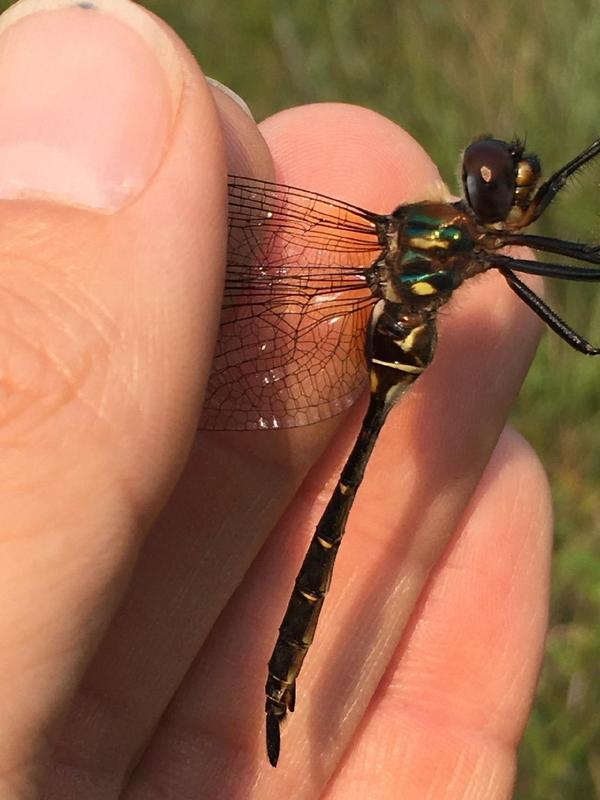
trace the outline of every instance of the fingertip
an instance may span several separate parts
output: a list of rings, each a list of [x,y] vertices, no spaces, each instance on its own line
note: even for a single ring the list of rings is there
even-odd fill
[[[327,194],[375,211],[387,213],[401,203],[422,198],[425,187],[440,180],[439,172],[425,151],[410,134],[390,120],[371,110],[352,105],[336,103],[322,103],[293,108],[277,113],[260,124],[260,129],[268,144],[275,164],[278,182],[294,185]]]
[[[220,115],[227,153],[228,169],[231,174],[258,177],[323,193],[375,210],[388,212],[400,203],[422,198],[428,187],[441,183],[439,172],[425,151],[412,136],[392,121],[369,109],[342,103],[324,103],[301,106],[278,112],[256,126],[244,102],[234,99],[231,90],[211,80],[211,88]]]
[[[228,87],[212,79],[207,79],[219,114],[222,132],[226,153],[227,167],[229,174],[273,180],[274,176],[272,160],[268,147],[257,126],[245,102]]]
[[[517,429],[508,424],[500,437],[488,469],[484,474],[479,488],[483,492],[488,485],[497,479],[502,470],[506,470],[507,492],[514,497],[514,513],[527,512],[529,523],[547,532],[552,529],[552,499],[547,474],[537,454],[531,445]]]

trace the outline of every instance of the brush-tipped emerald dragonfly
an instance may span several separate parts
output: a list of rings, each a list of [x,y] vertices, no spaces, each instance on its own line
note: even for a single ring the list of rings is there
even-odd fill
[[[563,258],[600,266],[600,247],[520,232],[541,216],[572,175],[600,153],[600,138],[542,183],[538,157],[524,152],[522,143],[483,138],[466,147],[462,163],[463,198],[453,202],[448,195],[400,206],[389,214],[379,214],[312,192],[249,178],[229,178],[229,252],[220,336],[204,409],[203,427],[238,430],[283,428],[309,424],[331,417],[348,407],[368,382],[371,397],[359,435],[314,534],[294,586],[269,665],[266,687],[267,751],[271,765],[276,766],[280,750],[280,725],[295,705],[296,682],[316,628],[352,503],[362,480],[370,454],[390,409],[433,360],[436,340],[436,313],[466,280],[493,268],[501,273],[511,290],[571,347],[584,354],[597,356],[600,352],[560,318],[517,274],[521,273],[578,281],[600,281],[600,270],[562,262]],[[503,248],[519,245],[561,257],[556,263],[509,256]]]

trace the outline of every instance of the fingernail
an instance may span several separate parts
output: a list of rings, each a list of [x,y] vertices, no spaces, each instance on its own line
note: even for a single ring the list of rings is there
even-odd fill
[[[245,101],[231,89],[217,80],[207,76],[205,76],[206,81],[212,86],[220,91],[231,99],[253,120],[254,120],[251,110]]]
[[[0,17],[0,199],[37,198],[110,212],[117,210],[142,191],[156,171],[166,151],[182,88],[182,70],[178,55],[168,36],[146,12],[127,0],[84,0],[78,4],[61,0],[23,0]]]

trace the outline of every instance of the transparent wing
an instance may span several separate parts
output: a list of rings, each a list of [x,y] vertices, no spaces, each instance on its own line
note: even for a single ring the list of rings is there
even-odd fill
[[[228,261],[220,333],[201,424],[203,428],[241,430],[301,426],[331,417],[351,405],[365,383],[364,349],[366,325],[374,299],[364,273],[381,254],[380,232],[384,218],[361,209],[317,194],[254,179],[231,177],[229,184],[229,238]]]

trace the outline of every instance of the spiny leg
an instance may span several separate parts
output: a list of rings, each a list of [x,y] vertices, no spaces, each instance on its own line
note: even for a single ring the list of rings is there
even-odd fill
[[[593,245],[577,242],[563,240],[552,237],[518,233],[501,233],[498,238],[502,240],[503,246],[527,246],[534,250],[556,254],[593,264],[600,264],[600,248],[597,244]],[[598,280],[600,276],[599,270],[588,270],[588,280]],[[573,279],[566,274],[563,276],[568,279]],[[566,271],[574,267],[565,267]]]
[[[511,270],[528,274],[558,279],[589,282],[600,281],[600,270],[581,267],[575,265],[546,262],[517,258],[495,254],[491,260],[491,265],[500,269],[506,267]]]
[[[502,273],[511,289],[554,331],[567,343],[576,350],[587,355],[600,355],[600,349],[593,346],[583,337],[571,328],[529,287],[522,281],[509,269],[505,267],[499,267],[500,272]]]
[[[556,172],[544,183],[540,186],[533,198],[528,212],[523,221],[523,225],[529,225],[541,215],[552,201],[556,195],[565,185],[569,177],[578,171],[587,163],[600,154],[600,139],[597,139],[588,147]]]

